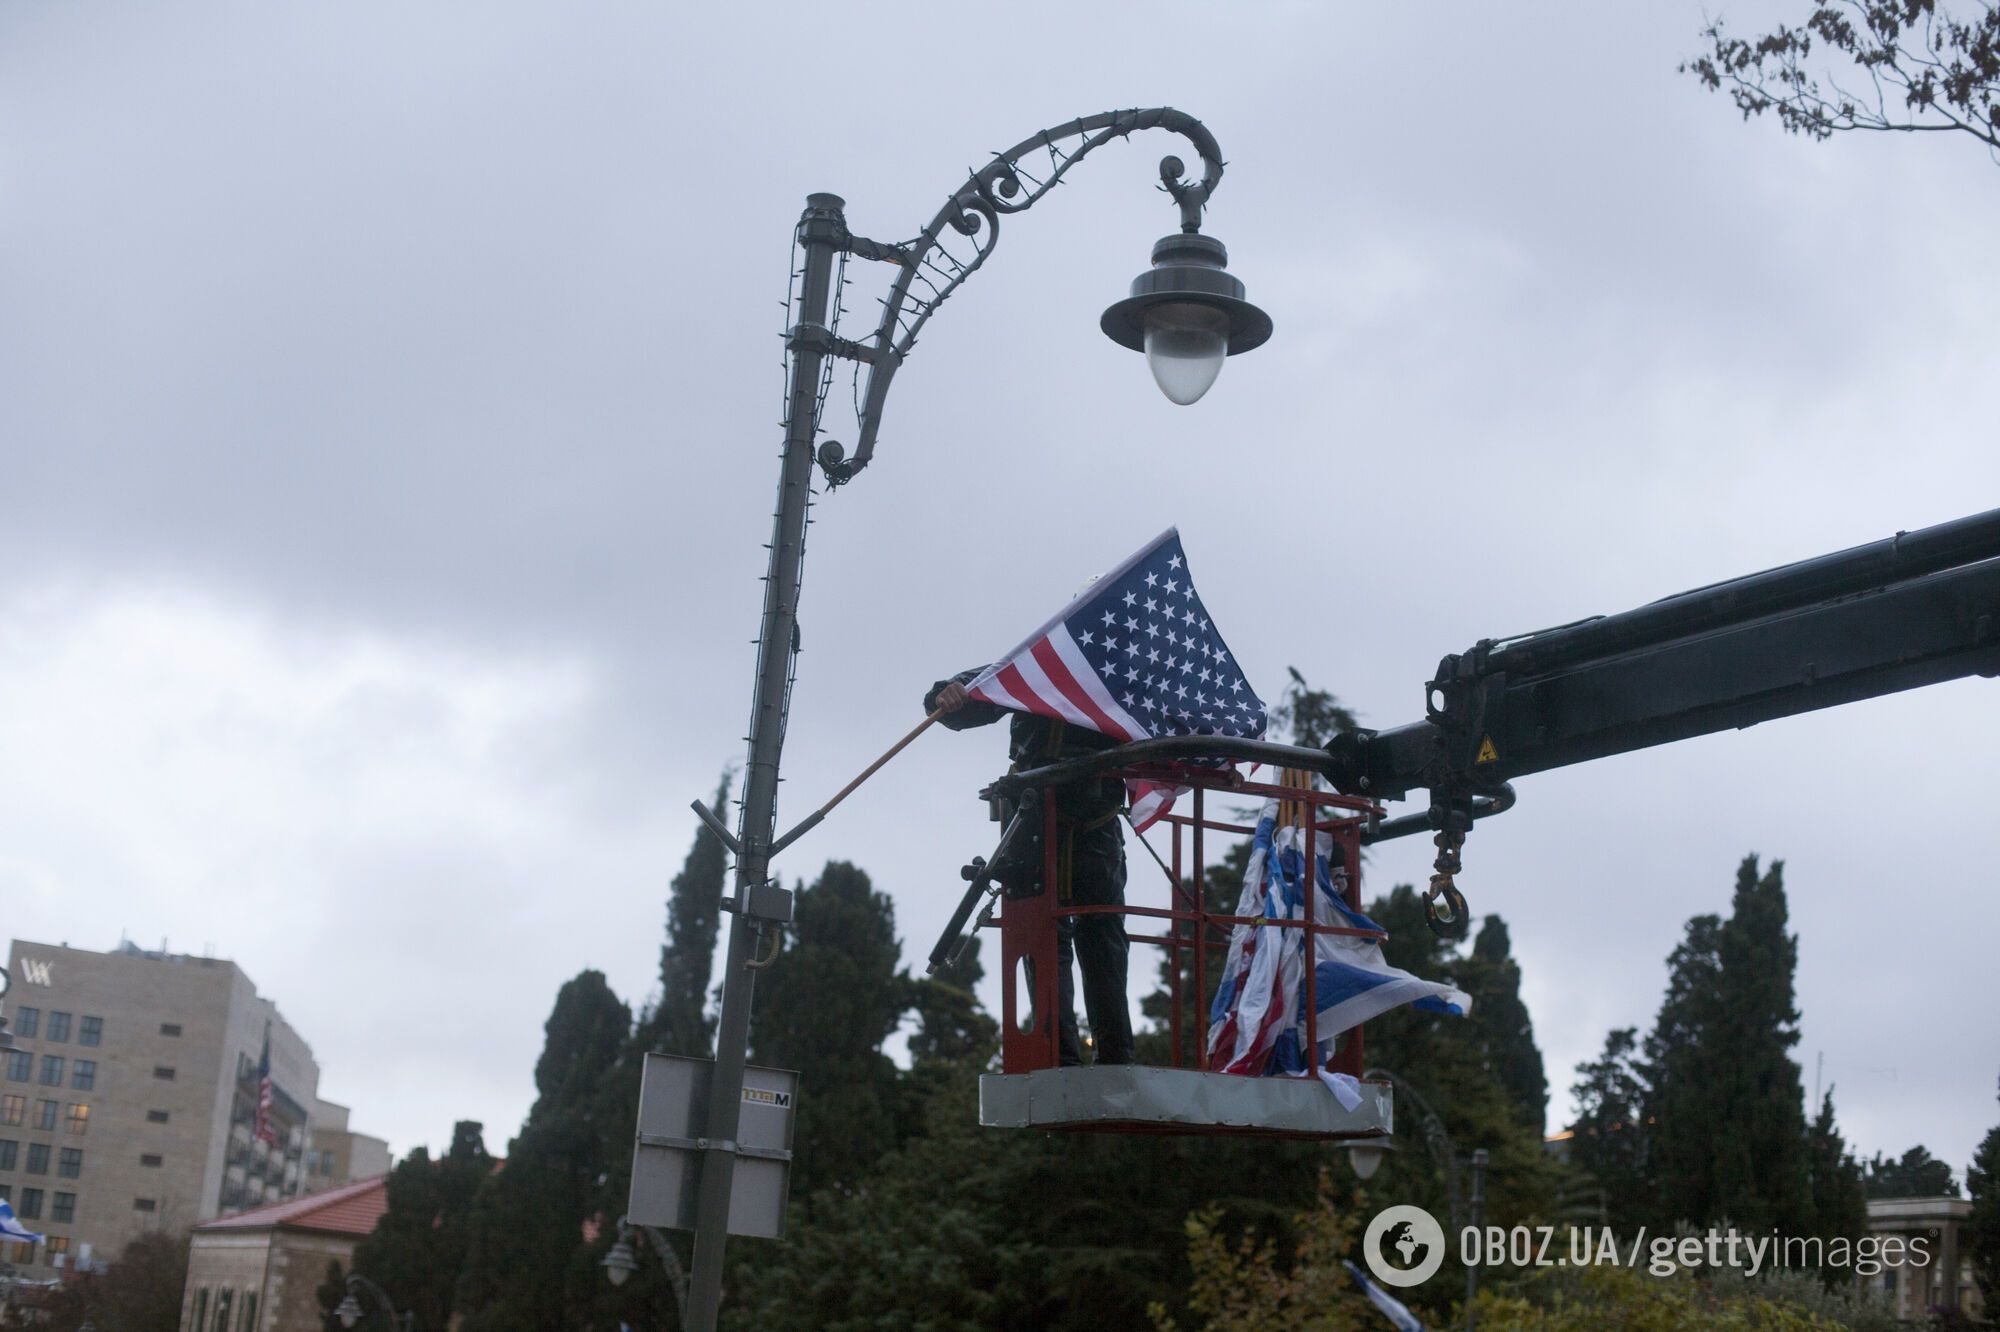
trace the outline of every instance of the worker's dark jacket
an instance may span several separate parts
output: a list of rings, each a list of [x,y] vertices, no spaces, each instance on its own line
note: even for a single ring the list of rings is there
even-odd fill
[[[1133,1040],[1125,995],[1128,945],[1122,914],[1058,917],[1060,1054],[1063,1064],[1079,1063],[1081,1056],[1069,964],[1073,955],[1082,963],[1086,1005],[1100,1063],[1128,1063],[1132,1060]],[[1043,790],[1056,807],[1056,895],[1063,906],[1110,906],[1124,903],[1125,869],[1122,833],[1118,821],[1125,797],[1121,778],[1094,776]],[[951,730],[966,730],[1010,717],[1010,754],[1013,770],[1020,771],[1113,747],[1118,742],[1098,732],[972,699],[959,710],[940,719]],[[993,870],[1010,895],[1032,895],[1041,891],[1045,857],[1040,820],[1035,821]],[[924,697],[925,712],[935,711],[937,695],[952,681],[967,685],[979,672],[973,669],[936,683]]]
[[[940,717],[941,724],[957,732],[990,724],[1004,717],[1010,718],[1010,759],[1013,772],[1045,766],[1061,759],[1112,749],[1119,742],[1101,733],[1045,717],[1009,710],[979,699],[971,699],[957,712]],[[1124,802],[1124,785],[1115,777],[1098,776],[1052,788],[1061,822],[1083,825],[1113,823]],[[967,684],[985,668],[974,668],[934,684],[924,697],[925,713],[935,710],[937,695],[950,683]]]

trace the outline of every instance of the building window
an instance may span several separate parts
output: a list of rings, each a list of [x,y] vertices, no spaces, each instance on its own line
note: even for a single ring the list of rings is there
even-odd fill
[[[208,1305],[208,1288],[198,1288],[195,1294],[195,1308],[193,1325],[197,1332],[201,1332],[204,1326]]]
[[[8,1202],[11,1206],[12,1196],[12,1184],[0,1183],[0,1201]]]
[[[59,1156],[58,1175],[64,1178],[79,1179],[83,1156],[82,1149],[66,1147],[61,1149]]]
[[[141,1212],[157,1212],[157,1200],[150,1198],[134,1198],[134,1210]]]
[[[217,1293],[213,1332],[230,1332],[230,1316],[234,1294],[233,1289],[225,1288]]]
[[[255,1292],[245,1292],[245,1299],[244,1314],[240,1325],[243,1332],[256,1332],[257,1326],[257,1316],[258,1296]]]
[[[94,1047],[101,1045],[103,1022],[102,1017],[85,1015],[81,1020],[78,1039],[80,1045]]]
[[[65,1120],[65,1130],[68,1134],[82,1136],[87,1130],[90,1112],[90,1108],[87,1104],[71,1103],[68,1108]]]
[[[52,1201],[50,1221],[60,1223],[70,1223],[74,1222],[76,1194],[67,1192],[54,1192]]]
[[[22,1007],[16,1010],[15,1028],[18,1036],[25,1038],[35,1038],[38,1033],[40,1010],[34,1007]]]
[[[63,1056],[45,1054],[42,1061],[40,1082],[46,1086],[63,1086],[66,1062]]]
[[[8,1081],[23,1082],[31,1081],[33,1058],[29,1052],[21,1050],[11,1050],[6,1052],[6,1077]]]
[[[25,1173],[45,1175],[49,1172],[50,1150],[48,1145],[43,1143],[29,1143]]]
[[[51,1011],[48,1016],[46,1039],[51,1042],[68,1042],[70,1035],[72,1014],[64,1011]]]
[[[24,1123],[26,1110],[26,1097],[15,1094],[9,1094],[0,1099],[0,1125],[19,1126]]]
[[[18,1156],[18,1142],[14,1140],[0,1139],[0,1170],[12,1170],[16,1168]]]
[[[37,1219],[41,1213],[44,1194],[42,1189],[25,1187],[22,1191],[20,1204],[15,1210],[21,1219]]]
[[[153,1075],[156,1079],[170,1081],[175,1080],[176,1072],[173,1067],[163,1066],[156,1066],[153,1071]]]
[[[175,1023],[160,1023],[160,1034],[164,1036],[181,1037],[183,1030],[181,1024]]]
[[[164,1124],[170,1122],[170,1115],[168,1111],[159,1109],[152,1109],[147,1111],[147,1122]]]
[[[57,1101],[45,1099],[38,1101],[36,1127],[43,1131],[53,1131],[56,1127],[59,1105]]]
[[[163,1165],[163,1157],[159,1154],[149,1154],[140,1155],[140,1164],[144,1167],[156,1168]]]
[[[71,1088],[77,1090],[93,1090],[97,1064],[95,1060],[75,1059],[72,1064]]]

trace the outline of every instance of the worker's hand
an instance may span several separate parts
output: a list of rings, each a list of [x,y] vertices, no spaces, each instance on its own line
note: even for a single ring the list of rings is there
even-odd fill
[[[938,692],[934,701],[936,710],[946,714],[955,713],[964,707],[969,698],[964,686],[954,680]]]

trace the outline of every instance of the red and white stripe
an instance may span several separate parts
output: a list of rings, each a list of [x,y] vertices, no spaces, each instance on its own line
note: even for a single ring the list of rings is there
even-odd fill
[[[967,688],[968,695],[1010,709],[1063,721],[1127,742],[1151,737],[1151,731],[1123,708],[1086,657],[1061,621],[973,680]],[[1152,782],[1127,782],[1132,822],[1141,833],[1168,810],[1183,788]]]
[[[1024,645],[1004,661],[988,668],[967,687],[967,694],[1002,707],[1060,720],[1128,742],[1149,737],[1151,732],[1120,705],[1063,624],[1057,623],[1040,637]]]

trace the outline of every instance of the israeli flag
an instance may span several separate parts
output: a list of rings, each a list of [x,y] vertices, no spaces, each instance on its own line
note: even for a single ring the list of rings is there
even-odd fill
[[[1347,1270],[1366,1296],[1388,1319],[1397,1332],[1425,1332],[1424,1325],[1406,1306],[1378,1286],[1352,1261],[1343,1260]]]
[[[1322,1063],[1333,1037],[1401,1004],[1459,1016],[1470,1011],[1471,997],[1449,984],[1425,980],[1386,963],[1381,946],[1385,931],[1345,902],[1346,876],[1332,871],[1333,838],[1329,832],[1315,833],[1309,870],[1303,828],[1294,824],[1278,825],[1279,801],[1271,799],[1259,815],[1236,914],[1261,922],[1233,928],[1227,962],[1211,1008],[1209,1036],[1210,1068],[1247,1075],[1299,1074],[1307,1070],[1304,930],[1268,922],[1304,920],[1309,902],[1316,922],[1367,933],[1315,935],[1313,986],[1318,1008],[1316,1028]]]
[[[41,1234],[29,1231],[18,1221],[9,1202],[0,1198],[0,1237],[33,1244],[41,1244],[45,1237]]]

